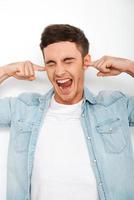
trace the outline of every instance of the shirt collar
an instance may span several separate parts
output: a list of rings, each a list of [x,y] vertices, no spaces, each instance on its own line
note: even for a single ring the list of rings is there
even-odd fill
[[[92,92],[91,93],[87,87],[84,87],[84,99],[88,101],[90,102],[88,103],[95,104],[96,102],[96,98]]]

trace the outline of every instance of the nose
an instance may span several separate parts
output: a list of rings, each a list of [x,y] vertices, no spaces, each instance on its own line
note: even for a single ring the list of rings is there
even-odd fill
[[[60,64],[59,63],[56,67],[55,71],[55,75],[58,76],[63,76],[63,75],[65,72],[64,66]]]

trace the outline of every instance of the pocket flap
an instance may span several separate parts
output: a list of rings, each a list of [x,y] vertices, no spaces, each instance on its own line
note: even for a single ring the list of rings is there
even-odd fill
[[[110,134],[116,132],[116,129],[117,131],[120,126],[121,122],[122,121],[118,118],[113,118],[115,119],[112,118],[110,119],[109,119],[103,122],[97,124],[96,128],[99,133],[108,134],[109,133]]]
[[[29,122],[19,119],[20,120],[15,121],[14,124],[16,128],[19,132],[28,132],[32,130],[32,128],[33,124]]]

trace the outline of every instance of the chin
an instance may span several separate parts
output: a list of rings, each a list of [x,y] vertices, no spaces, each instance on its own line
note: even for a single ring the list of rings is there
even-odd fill
[[[77,99],[75,94],[69,94],[67,95],[56,95],[56,99],[59,103],[68,104],[74,104],[80,100],[77,100]]]

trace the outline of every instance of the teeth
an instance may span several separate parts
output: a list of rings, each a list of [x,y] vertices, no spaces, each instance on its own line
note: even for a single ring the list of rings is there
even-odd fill
[[[65,79],[63,80],[57,80],[57,83],[64,83],[68,81],[69,80],[71,79]]]

